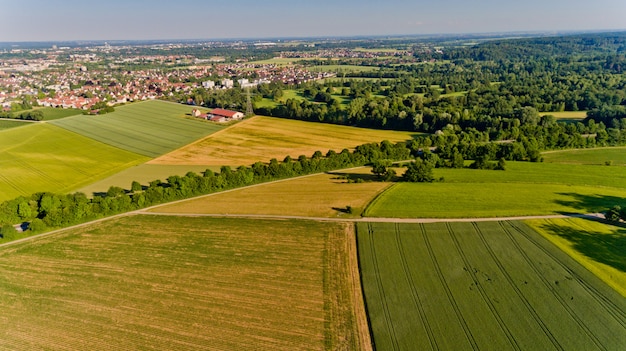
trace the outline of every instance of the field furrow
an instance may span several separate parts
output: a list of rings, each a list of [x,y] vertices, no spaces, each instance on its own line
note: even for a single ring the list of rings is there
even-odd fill
[[[113,349],[240,350],[270,349],[274,350],[359,349],[357,330],[347,268],[343,259],[349,238],[345,224],[291,221],[191,218],[142,215],[122,218],[3,248],[0,252],[0,321],[13,325],[0,333],[0,349],[74,349],[107,350]],[[330,247],[333,255],[326,254]]]
[[[369,224],[370,231],[366,231],[365,224],[357,223],[359,240],[367,233],[369,250],[364,247],[360,254],[365,297],[369,312],[376,350],[396,349],[385,336],[390,328],[394,328],[400,350],[429,349],[454,350],[469,349],[524,350],[530,349],[553,350],[621,350],[626,344],[626,329],[621,318],[626,310],[626,303],[620,295],[608,293],[602,282],[579,267],[567,256],[527,228],[516,222],[453,222],[449,223],[410,224],[378,223]],[[379,274],[375,274],[373,265],[364,263],[373,259],[370,255],[376,255]],[[385,286],[384,295],[379,292],[378,286]],[[383,313],[383,300],[389,313]],[[382,318],[390,318],[386,323]]]

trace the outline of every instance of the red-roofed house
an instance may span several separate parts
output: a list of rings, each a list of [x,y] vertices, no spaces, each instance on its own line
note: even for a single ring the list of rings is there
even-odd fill
[[[216,108],[211,111],[211,115],[213,115],[213,117],[222,117],[226,119],[227,120],[236,120],[243,119],[244,117],[244,113],[240,112],[229,110],[218,108]]]

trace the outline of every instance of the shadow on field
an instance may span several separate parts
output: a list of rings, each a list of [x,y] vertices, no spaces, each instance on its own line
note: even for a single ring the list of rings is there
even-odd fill
[[[585,213],[602,212],[616,205],[620,205],[625,204],[625,200],[620,197],[601,195],[583,195],[575,193],[557,193],[557,195],[566,196],[573,198],[569,201],[561,200],[554,200],[557,204],[574,208]]]
[[[552,235],[556,235],[568,240],[573,244],[573,248],[588,257],[598,262],[606,264],[625,273],[626,271],[626,255],[623,254],[626,252],[626,228],[615,229],[613,233],[609,234],[591,231],[582,231],[571,227],[552,224],[547,224],[541,227]],[[603,220],[597,220],[603,222]]]
[[[380,178],[373,174],[363,173],[353,173],[333,172],[326,172],[330,175],[336,176],[337,177],[332,179],[343,179],[347,181],[356,181],[360,179],[361,181],[365,182],[380,181]]]

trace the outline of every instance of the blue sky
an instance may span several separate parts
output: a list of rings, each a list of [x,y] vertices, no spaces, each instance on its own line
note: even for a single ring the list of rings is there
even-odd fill
[[[23,41],[185,39],[339,36],[452,33],[473,33],[527,31],[603,30],[626,30],[626,0],[516,0],[376,0],[259,0],[106,0],[0,0],[0,41]]]

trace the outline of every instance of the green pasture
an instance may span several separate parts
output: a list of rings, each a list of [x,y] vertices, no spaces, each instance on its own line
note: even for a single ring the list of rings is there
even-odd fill
[[[608,148],[576,149],[556,151],[551,151],[542,153],[542,157],[544,158],[544,162],[549,163],[580,164],[589,165],[597,165],[606,166],[607,162],[613,166],[622,166],[626,165],[626,147],[612,147]],[[605,173],[612,174],[616,170],[612,168],[605,168],[601,170]]]
[[[427,183],[400,183],[396,184],[383,193],[366,208],[364,215],[374,217],[415,218],[424,217],[445,218],[518,216],[566,213],[586,213],[602,211],[626,196],[626,168],[544,163],[508,162],[505,171],[461,169],[435,169],[435,178],[445,177],[443,182]]]
[[[90,115],[84,115],[53,121],[53,124],[71,131],[113,146],[129,151],[150,157],[155,157],[176,149],[205,136],[222,129],[223,126],[202,120],[195,120],[190,117],[192,106],[183,105],[159,101],[148,101],[119,107],[112,113],[94,116]]]
[[[0,131],[3,130],[9,129],[22,126],[26,126],[31,125],[29,124],[34,122],[28,122],[20,120],[6,119],[0,119]]]
[[[48,121],[60,119],[71,116],[79,115],[83,113],[83,110],[75,109],[69,108],[71,109],[67,109],[48,107],[44,107],[37,110],[42,111],[44,116],[44,121]]]
[[[565,252],[621,294],[626,298],[626,254],[626,229],[616,224],[610,224],[597,220],[578,218],[562,218],[557,219],[540,219],[524,221],[548,240]]]
[[[429,224],[357,223],[357,239],[363,287],[375,350],[477,350],[482,349],[505,350],[620,350],[626,342],[626,300],[591,273],[521,222],[483,222],[479,223],[435,223]]]
[[[47,123],[33,123],[23,127],[0,131],[0,197],[0,201],[11,199],[21,195],[29,195],[35,192],[45,191],[56,192],[67,192],[116,173],[126,168],[145,162],[150,158],[107,145]]]
[[[358,72],[371,72],[378,71],[380,67],[371,66],[349,65],[319,65],[315,66],[311,66],[306,68],[313,72],[335,72],[339,73]]]
[[[11,323],[0,331],[0,349],[78,350],[315,350],[360,349],[355,318],[352,312],[353,294],[348,280],[346,243],[349,238],[342,223],[198,218],[142,215],[115,219],[22,243],[0,248],[0,304],[3,319]]]

